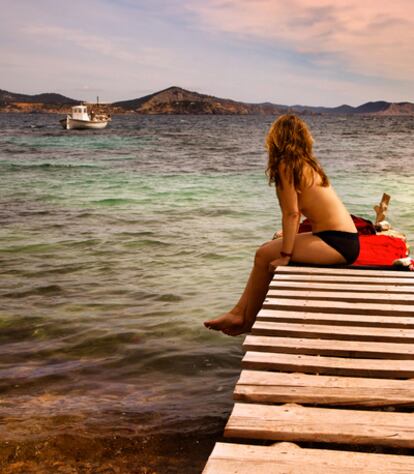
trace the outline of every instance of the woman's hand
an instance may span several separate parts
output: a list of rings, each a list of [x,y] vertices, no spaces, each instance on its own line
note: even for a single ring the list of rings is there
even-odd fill
[[[278,238],[281,238],[283,235],[283,231],[281,230],[277,230],[279,231],[275,232],[272,238],[272,240],[274,240]]]
[[[290,261],[290,257],[288,256],[284,257],[282,256],[270,262],[269,266],[269,270],[270,272],[274,272],[277,267],[280,266],[287,266]]]

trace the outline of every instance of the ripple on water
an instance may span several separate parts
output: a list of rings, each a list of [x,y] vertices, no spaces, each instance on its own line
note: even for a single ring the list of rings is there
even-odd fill
[[[172,243],[157,239],[142,239],[140,240],[127,242],[123,244],[126,247],[131,247],[135,248],[142,247],[168,247],[173,245]]]
[[[138,202],[137,200],[128,198],[104,198],[106,199],[94,200],[96,201],[91,201],[92,204],[106,206],[116,206],[126,204],[126,205],[130,204],[134,204]]]
[[[3,292],[2,297],[13,298],[24,298],[30,296],[46,296],[59,295],[63,293],[64,291],[62,287],[58,285],[45,285],[47,286],[36,287],[25,290],[15,291],[4,293]]]
[[[155,300],[159,301],[168,302],[178,302],[183,300],[184,299],[180,296],[175,294],[163,294],[156,297]]]

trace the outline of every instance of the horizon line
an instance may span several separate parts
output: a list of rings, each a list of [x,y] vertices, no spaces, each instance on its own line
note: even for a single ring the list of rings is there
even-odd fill
[[[100,104],[112,105],[116,103],[134,101],[151,95],[155,95],[159,93],[164,92],[170,89],[180,89],[184,91],[194,93],[205,96],[225,100],[251,105],[272,104],[270,105],[285,107],[289,108],[294,107],[324,108],[329,109],[333,109],[346,106],[353,108],[357,108],[363,105],[382,102],[390,104],[414,104],[408,100],[398,101],[390,101],[382,99],[367,101],[355,106],[345,103],[333,106],[319,105],[309,105],[297,103],[288,105],[280,103],[273,102],[269,100],[265,100],[260,102],[252,102],[214,95],[183,88],[183,87],[175,85],[171,86],[130,99],[124,99],[112,101],[99,101]],[[12,94],[20,95],[33,96],[48,94],[52,94],[61,95],[69,99],[81,102],[94,103],[87,100],[67,96],[60,92],[40,92],[31,94],[22,92],[14,92],[4,89],[0,89],[0,91]]]

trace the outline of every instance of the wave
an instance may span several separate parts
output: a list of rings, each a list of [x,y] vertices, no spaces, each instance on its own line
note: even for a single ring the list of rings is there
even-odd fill
[[[7,253],[20,253],[18,252],[27,253],[31,253],[42,252],[50,250],[57,247],[55,243],[32,243],[34,244],[18,245],[14,245],[6,246],[2,248],[2,252]]]
[[[241,211],[228,208],[218,209],[211,209],[205,208],[207,209],[201,209],[197,212],[201,215],[214,217],[225,216],[236,216],[234,217],[250,215],[249,214],[249,213],[245,211]]]
[[[107,206],[113,206],[125,204],[135,204],[140,202],[134,199],[122,198],[107,198],[105,199],[90,201],[95,204]]]
[[[155,232],[151,231],[140,231],[136,232],[126,231],[122,231],[117,234],[118,236],[139,237],[147,236],[151,236],[155,234]]]
[[[126,247],[130,247],[134,248],[135,247],[156,246],[163,246],[167,247],[172,245],[172,243],[154,239],[143,239],[145,240],[131,241],[125,242],[124,245]]]
[[[29,170],[38,169],[43,170],[54,169],[91,168],[101,168],[97,165],[87,164],[74,164],[52,163],[25,164],[6,163],[2,162],[4,163],[0,163],[0,166],[6,168],[6,171],[14,171]]]
[[[173,294],[163,294],[154,299],[157,301],[170,302],[178,302],[183,300],[183,298],[181,296]]]
[[[58,285],[46,285],[48,286],[43,286],[32,288],[28,290],[18,291],[9,292],[2,295],[2,297],[15,298],[22,298],[30,296],[52,296],[57,295],[63,293],[63,288]]]
[[[221,260],[230,258],[227,256],[229,255],[220,254],[212,252],[209,252],[201,254],[201,257],[206,259],[213,260]]]

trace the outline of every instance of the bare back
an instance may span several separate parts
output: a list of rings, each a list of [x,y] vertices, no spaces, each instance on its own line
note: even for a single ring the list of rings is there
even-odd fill
[[[331,185],[324,187],[320,185],[321,180],[319,176],[308,168],[305,173],[305,180],[311,185],[303,186],[302,190],[298,193],[298,203],[300,212],[311,222],[313,232],[318,232],[328,230],[335,230],[349,232],[356,232],[357,230],[349,213]],[[312,175],[313,173],[314,178],[313,183],[310,184]]]

